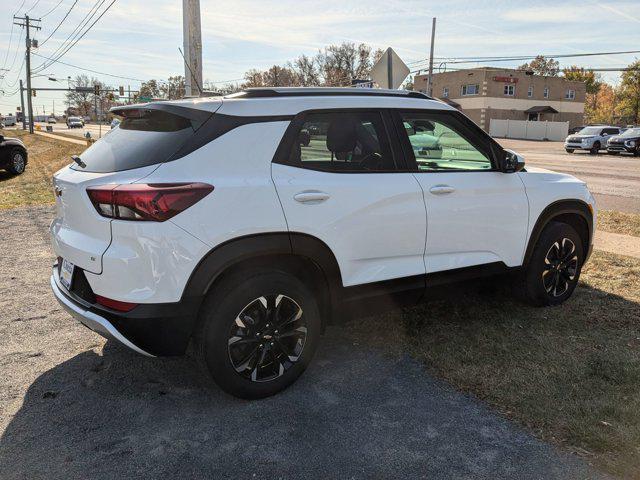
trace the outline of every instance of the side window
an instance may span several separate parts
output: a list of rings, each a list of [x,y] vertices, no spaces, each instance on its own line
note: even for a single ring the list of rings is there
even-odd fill
[[[419,171],[448,171],[452,170],[465,171],[483,171],[492,169],[492,164],[490,158],[479,150],[468,140],[469,135],[464,133],[464,128],[455,122],[448,121],[443,117],[433,117],[428,114],[400,114]]]
[[[387,171],[396,169],[381,114],[377,112],[332,112],[330,113],[313,113],[307,114],[301,127],[298,131],[289,158],[289,164],[306,168],[338,172],[353,171]]]

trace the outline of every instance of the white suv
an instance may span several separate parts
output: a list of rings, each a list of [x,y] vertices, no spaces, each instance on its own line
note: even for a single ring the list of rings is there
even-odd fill
[[[533,168],[525,170],[521,156],[505,150],[459,111],[416,92],[355,89],[252,89],[231,96],[118,107],[112,110],[123,123],[54,175],[57,215],[50,228],[57,259],[50,282],[57,300],[87,327],[146,355],[181,355],[192,340],[196,353],[220,387],[238,397],[257,398],[272,395],[294,382],[311,360],[324,326],[347,317],[414,303],[436,291],[435,286],[483,275],[512,271],[522,296],[537,305],[560,304],[572,294],[591,248],[595,221],[594,201],[585,184],[570,176]]]

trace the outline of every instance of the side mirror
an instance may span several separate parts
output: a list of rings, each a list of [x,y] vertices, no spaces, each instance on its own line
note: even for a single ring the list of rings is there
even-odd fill
[[[500,167],[502,172],[507,173],[511,173],[518,172],[523,170],[525,166],[525,162],[524,157],[514,151],[508,149],[504,149],[504,156],[502,159]]]
[[[601,135],[604,136],[608,136],[608,133],[605,132]]]

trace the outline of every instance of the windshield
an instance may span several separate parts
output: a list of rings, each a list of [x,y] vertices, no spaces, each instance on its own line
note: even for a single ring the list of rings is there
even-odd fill
[[[119,127],[95,143],[80,155],[81,160],[87,166],[71,165],[73,169],[89,172],[103,173],[120,171],[143,167],[164,162],[182,146],[193,133],[194,129],[190,120],[181,116],[158,110],[133,110],[120,122]]]
[[[602,129],[602,127],[586,127],[584,128],[577,133],[580,135],[599,135]]]
[[[640,136],[640,128],[630,128],[621,134],[620,136],[627,137],[635,137]]]

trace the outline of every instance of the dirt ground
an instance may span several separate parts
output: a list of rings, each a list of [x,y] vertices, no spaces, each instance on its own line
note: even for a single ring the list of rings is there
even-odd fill
[[[52,215],[52,207],[31,207],[0,212],[4,243],[13,247],[0,257],[0,379],[0,479],[245,478],[414,478],[571,479],[604,478],[583,460],[535,438],[470,395],[463,394],[426,373],[420,363],[402,352],[401,330],[373,328],[375,319],[349,327],[329,327],[311,367],[296,384],[278,396],[255,402],[239,401],[221,392],[200,374],[188,358],[156,359],[140,356],[85,329],[62,310],[51,295],[48,278],[53,259],[46,230]]]

